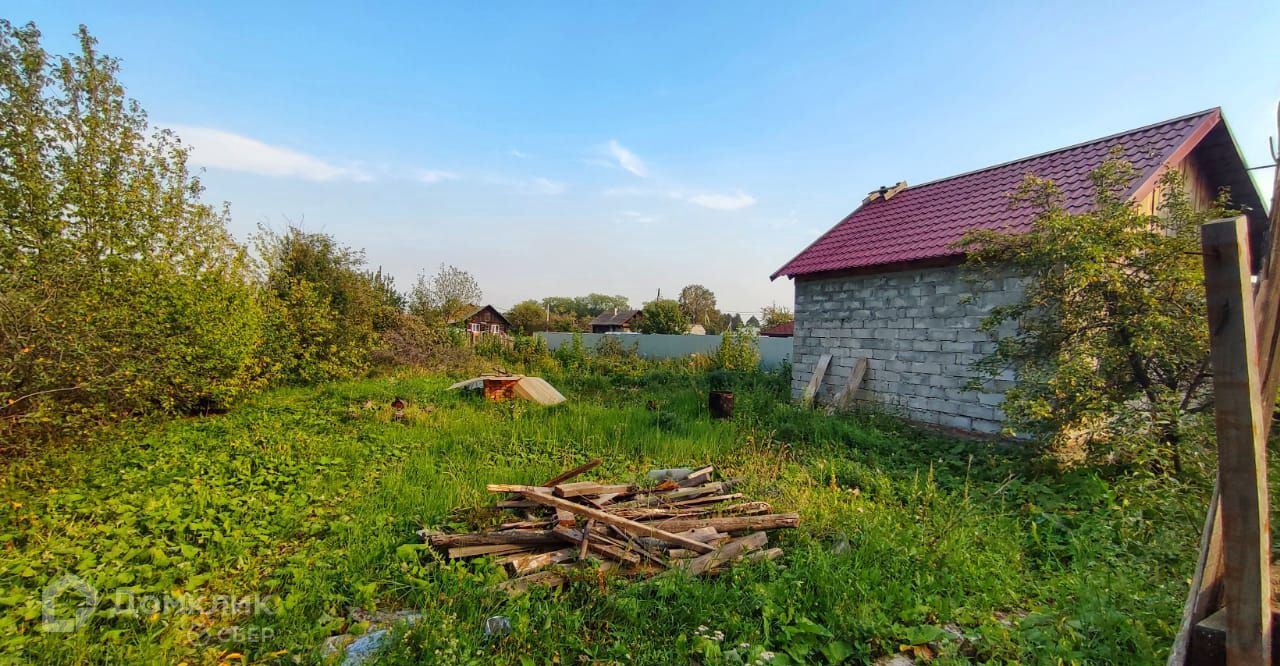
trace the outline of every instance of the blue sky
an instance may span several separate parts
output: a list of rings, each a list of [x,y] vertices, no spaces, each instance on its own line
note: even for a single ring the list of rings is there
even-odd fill
[[[791,304],[792,287],[767,276],[852,209],[870,189],[902,180],[917,183],[1221,105],[1250,165],[1266,164],[1280,88],[1280,3],[1122,2],[1035,3],[605,2],[380,3],[170,3],[18,1],[3,13],[10,21],[37,21],[53,51],[68,51],[77,24],[87,24],[105,52],[123,59],[122,81],[158,124],[176,128],[193,147],[211,200],[231,202],[234,232],[243,239],[261,222],[279,227],[289,218],[360,248],[407,286],[419,272],[449,262],[475,273],[492,303],[503,308],[525,298],[598,292],[626,294],[636,304],[695,282],[715,290],[723,310],[751,312],[772,301]]]

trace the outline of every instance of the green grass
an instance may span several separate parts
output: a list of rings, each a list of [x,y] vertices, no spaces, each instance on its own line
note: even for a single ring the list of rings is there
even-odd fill
[[[669,367],[626,377],[576,375],[551,378],[570,400],[559,408],[489,403],[447,391],[445,377],[411,375],[268,392],[226,415],[123,426],[97,441],[8,464],[0,494],[0,642],[3,660],[48,664],[153,663],[313,663],[326,636],[364,629],[352,611],[417,610],[425,617],[397,635],[382,663],[495,664],[749,664],[763,649],[779,654],[773,663],[863,663],[913,645],[937,648],[937,663],[1159,663],[1172,639],[1195,553],[1207,485],[1123,471],[1044,472],[1017,451],[920,432],[881,414],[830,416],[796,409],[785,401],[785,381],[761,375],[739,390],[736,419],[714,423],[706,417],[701,377]],[[786,554],[777,562],[738,567],[715,579],[630,582],[586,572],[564,589],[510,598],[494,588],[506,575],[487,561],[448,564],[421,546],[415,532],[425,527],[462,527],[485,514],[460,510],[486,503],[486,482],[534,483],[595,456],[606,461],[590,478],[638,481],[649,468],[707,464],[746,480],[745,493],[802,516],[802,528],[777,537]],[[75,635],[40,632],[39,590],[67,571],[105,591],[128,586],[142,593],[271,594],[272,613],[111,617],[103,610]],[[366,399],[383,406],[397,395],[412,403],[406,422],[392,422],[386,409],[361,409]],[[484,637],[484,619],[493,615],[510,616],[514,630],[497,641]],[[240,627],[207,647],[190,641],[208,628]],[[699,637],[699,626],[724,633],[724,642]]]

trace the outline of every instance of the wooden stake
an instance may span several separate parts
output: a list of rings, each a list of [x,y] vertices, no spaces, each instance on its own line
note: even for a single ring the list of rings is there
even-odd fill
[[[706,545],[646,524],[640,523],[608,513],[599,509],[584,506],[568,500],[537,492],[534,488],[528,488],[527,491],[521,491],[527,499],[559,509],[564,509],[606,525],[614,525],[634,534],[653,537],[675,545],[702,553],[711,552],[712,548]]]
[[[1261,378],[1258,371],[1257,326],[1254,315],[1248,255],[1247,224],[1244,217],[1204,224],[1202,231],[1211,356],[1214,375],[1215,415],[1219,454],[1219,479],[1224,565],[1223,590],[1226,603],[1228,666],[1267,664],[1270,656],[1269,507],[1267,497]]]
[[[864,357],[857,360],[854,367],[851,372],[850,378],[846,386],[836,398],[833,404],[836,408],[844,409],[848,407],[864,379],[868,366],[868,360]]]

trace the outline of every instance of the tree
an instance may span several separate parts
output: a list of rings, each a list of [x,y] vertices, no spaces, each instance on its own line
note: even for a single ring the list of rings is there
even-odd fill
[[[1199,225],[1227,214],[1222,197],[1213,210],[1197,212],[1191,205],[1180,173],[1170,170],[1160,182],[1161,202],[1156,215],[1142,211],[1127,196],[1137,171],[1115,155],[1092,174],[1096,200],[1095,210],[1074,215],[1063,207],[1061,194],[1054,183],[1028,176],[1015,200],[1037,211],[1030,232],[1014,236],[985,231],[970,233],[963,240],[974,279],[1001,279],[1012,271],[1028,278],[1023,297],[1012,305],[997,307],[983,323],[983,329],[1000,334],[995,351],[977,365],[990,378],[1012,368],[1017,374],[1017,387],[1007,392],[1003,408],[1013,428],[1055,441],[1079,440],[1091,433],[1106,433],[1106,437],[1085,438],[1091,450],[1172,458],[1175,469],[1180,467],[1180,441],[1190,422],[1211,405]]]
[[[794,315],[788,307],[771,304],[773,305],[763,307],[762,312],[763,322],[762,327],[769,328],[794,321]]]
[[[688,332],[690,324],[677,301],[666,299],[648,302],[644,307],[640,316],[639,329],[640,333],[661,334],[683,334]]]
[[[547,312],[537,301],[530,299],[516,304],[506,315],[514,330],[519,333],[526,334],[536,331],[546,330],[547,323]]]
[[[684,287],[681,291],[678,299],[681,310],[692,323],[709,326],[718,315],[716,308],[716,298],[713,292],[704,286],[697,284],[692,284]]]
[[[580,302],[580,311],[576,313],[580,316],[593,317],[602,313],[615,310],[622,311],[630,309],[629,301],[625,296],[617,295],[612,296],[596,293],[592,293],[574,300]]]
[[[409,311],[432,324],[442,325],[467,314],[468,309],[481,303],[483,295],[477,280],[468,272],[453,266],[441,264],[438,272],[429,278],[424,274],[420,275],[410,294]]]
[[[383,317],[394,318],[386,309],[387,294],[372,279],[373,274],[361,270],[364,263],[363,252],[343,246],[330,235],[305,231],[290,225],[280,234],[261,226],[254,240],[263,268],[266,291],[272,299],[269,311],[268,360],[280,378],[293,382],[313,382],[355,374],[367,367],[368,358],[377,341],[376,323]]]
[[[42,49],[40,32],[32,23],[20,28],[0,19],[0,359],[0,432],[25,426],[63,430],[119,414],[195,411],[225,404],[262,381],[256,361],[262,321],[244,251],[227,233],[227,211],[201,202],[202,185],[187,167],[187,149],[171,131],[150,132],[146,114],[117,81],[118,62],[97,52],[96,40],[81,26],[77,52],[58,58]]]

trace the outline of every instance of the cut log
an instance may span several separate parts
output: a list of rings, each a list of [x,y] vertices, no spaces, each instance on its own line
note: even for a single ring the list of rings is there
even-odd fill
[[[530,488],[521,492],[527,499],[556,508],[562,508],[603,524],[616,526],[636,536],[648,536],[660,539],[674,545],[704,553],[713,550],[702,543],[678,536],[660,528],[626,519],[595,508],[583,506],[562,498],[539,493],[534,489]],[[698,527],[703,525],[691,526]]]
[[[556,524],[560,527],[573,527],[576,523],[577,518],[575,514],[563,509],[556,509]]]
[[[560,543],[559,539],[549,530],[510,530],[512,531],[487,532],[464,534],[437,534],[428,536],[428,543],[434,548],[444,550],[458,547],[505,544],[537,545],[556,544]]]
[[[745,555],[743,559],[750,561],[774,560],[781,556],[784,551],[780,548],[775,547],[764,550],[753,551]]]

